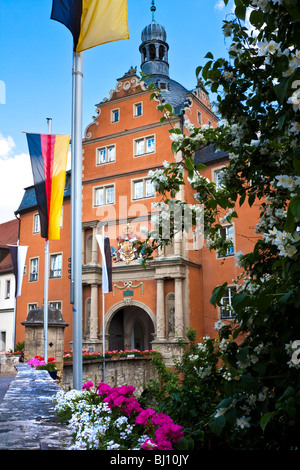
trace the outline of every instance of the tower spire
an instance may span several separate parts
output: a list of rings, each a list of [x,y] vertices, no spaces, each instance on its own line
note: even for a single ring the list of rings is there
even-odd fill
[[[155,20],[154,15],[156,10],[155,1],[156,0],[152,0],[152,4],[150,9],[152,13],[152,23],[155,23]]]

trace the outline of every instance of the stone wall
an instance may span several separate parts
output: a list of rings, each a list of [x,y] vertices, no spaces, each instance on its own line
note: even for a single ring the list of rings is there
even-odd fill
[[[107,359],[105,362],[105,382],[111,386],[133,385],[136,389],[136,395],[141,394],[146,387],[146,385],[152,378],[157,377],[157,372],[151,361],[151,360],[139,357],[131,358],[125,358],[113,359]],[[103,361],[100,359],[94,359],[83,362],[83,383],[91,381],[95,384],[103,381]],[[62,381],[60,384],[63,389],[67,391],[73,388],[73,370],[72,363],[68,364],[64,364]]]
[[[19,356],[17,355],[11,355],[11,356],[4,354],[0,354],[0,374],[7,375],[12,375],[16,374],[16,372],[15,365],[19,364]]]

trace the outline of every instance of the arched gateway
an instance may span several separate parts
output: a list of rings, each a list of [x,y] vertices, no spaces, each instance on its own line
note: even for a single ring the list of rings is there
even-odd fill
[[[107,313],[105,319],[105,326],[106,346],[108,350],[122,350],[135,349],[142,350],[153,349],[151,344],[155,336],[155,317],[152,311],[147,306],[140,302],[132,300],[131,304],[127,306],[124,302],[120,302],[112,307]]]

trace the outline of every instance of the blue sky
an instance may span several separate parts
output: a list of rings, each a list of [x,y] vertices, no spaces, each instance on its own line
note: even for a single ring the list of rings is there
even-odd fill
[[[14,213],[21,201],[25,187],[32,184],[32,178],[26,138],[23,131],[40,133],[47,132],[47,117],[52,118],[52,133],[71,134],[72,78],[72,35],[64,25],[50,19],[52,0],[1,0],[0,5],[0,223],[13,219]],[[230,11],[230,7],[225,8],[221,0],[156,0],[156,22],[165,27],[169,46],[170,77],[191,90],[196,84],[195,70],[198,65],[204,65],[206,61],[204,57],[208,51],[212,51],[215,57],[227,56],[226,47],[221,29],[223,19]],[[140,70],[140,57],[139,48],[143,28],[151,22],[150,0],[128,0],[128,18],[130,39],[102,45],[83,52],[83,132],[95,114],[95,105],[109,95],[110,90],[115,88],[117,80],[132,66]]]

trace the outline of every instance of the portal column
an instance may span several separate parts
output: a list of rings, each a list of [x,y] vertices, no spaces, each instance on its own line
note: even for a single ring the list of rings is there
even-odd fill
[[[91,287],[91,303],[90,324],[90,340],[97,340],[98,336],[98,285],[96,284],[92,284]]]
[[[183,310],[183,279],[181,278],[175,278],[175,336],[183,337],[184,336],[183,331],[184,327]]]
[[[97,264],[98,262],[98,245],[96,237],[97,232],[97,228],[95,227],[93,227],[93,231],[92,246],[92,264]]]
[[[164,297],[164,279],[157,279],[157,306],[156,310],[157,328],[157,340],[165,340],[166,336],[165,325],[165,318]]]

